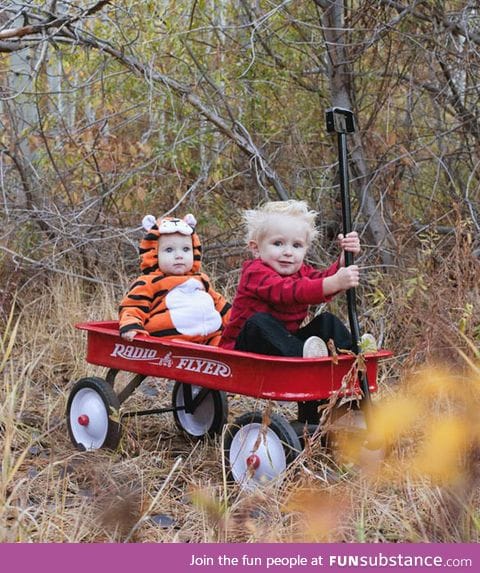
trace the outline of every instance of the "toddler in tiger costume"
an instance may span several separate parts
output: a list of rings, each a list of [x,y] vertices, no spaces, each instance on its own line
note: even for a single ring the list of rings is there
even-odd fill
[[[218,345],[224,325],[228,322],[231,305],[218,293],[213,290],[208,276],[201,272],[201,244],[198,236],[194,231],[196,221],[193,215],[189,214],[183,219],[168,217],[157,220],[150,214],[143,219],[143,226],[147,233],[140,243],[140,266],[143,274],[134,281],[119,307],[119,322],[120,336],[131,341],[137,334],[142,333],[165,338],[179,338],[193,342],[212,345]]]

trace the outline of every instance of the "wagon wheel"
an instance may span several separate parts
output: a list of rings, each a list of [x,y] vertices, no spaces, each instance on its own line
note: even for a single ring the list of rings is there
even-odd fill
[[[336,463],[355,467],[369,472],[373,472],[378,470],[386,455],[383,444],[370,438],[367,427],[367,421],[363,410],[352,408],[347,404],[341,406],[334,410],[329,425],[326,437],[326,445]]]
[[[67,404],[67,425],[70,438],[75,446],[83,450],[95,450],[101,448],[115,449],[120,441],[121,427],[118,420],[119,416],[119,401],[111,386],[105,380],[95,377],[89,377],[78,380],[71,392]]]
[[[242,484],[248,488],[252,488],[276,478],[284,472],[288,464],[293,461],[301,450],[300,442],[293,428],[283,416],[278,414],[271,414],[268,427],[262,421],[262,414],[258,412],[249,412],[239,417],[228,427],[225,437],[224,445],[225,457],[230,467],[230,474],[235,482]]]
[[[216,390],[210,390],[199,386],[184,384],[179,382],[175,382],[172,392],[172,402],[174,419],[177,427],[191,437],[198,438],[208,435],[212,436],[216,434],[220,434],[227,420],[228,412],[228,402],[225,392]],[[188,393],[191,388],[191,395],[194,405],[194,411],[190,413],[187,412],[185,406],[189,403]],[[198,399],[198,403],[194,402]]]

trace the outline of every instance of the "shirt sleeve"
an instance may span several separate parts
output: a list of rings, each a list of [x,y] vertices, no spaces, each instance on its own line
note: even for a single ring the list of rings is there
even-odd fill
[[[326,269],[320,270],[314,268],[308,265],[303,266],[308,277],[313,279],[318,278],[325,278],[333,275],[339,270],[340,266],[340,259],[338,258],[335,262]]]
[[[306,266],[302,268],[303,272],[299,274],[284,276],[280,275],[264,264],[253,265],[248,269],[245,284],[248,293],[266,302],[278,305],[301,304],[317,304],[331,300],[332,296],[325,296],[323,290],[323,282],[326,277],[336,273],[335,263],[325,271],[317,271],[311,267]]]

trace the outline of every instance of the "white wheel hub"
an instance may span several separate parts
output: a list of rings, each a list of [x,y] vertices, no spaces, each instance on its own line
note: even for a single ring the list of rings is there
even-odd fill
[[[90,388],[81,388],[75,395],[72,401],[70,409],[70,424],[72,433],[76,442],[81,445],[87,450],[94,450],[102,447],[106,439],[109,423],[109,415],[104,402],[99,393]]]
[[[286,456],[284,446],[278,435],[269,427],[265,428],[259,422],[243,425],[234,436],[230,446],[229,460],[232,474],[236,482],[251,486],[272,480],[282,474],[287,466]]]
[[[177,413],[178,420],[182,428],[189,434],[193,436],[203,436],[209,431],[213,423],[215,415],[215,406],[212,394],[208,393],[192,415],[184,410],[178,410]],[[177,393],[175,406],[181,408],[185,406],[184,393],[183,385]],[[195,398],[201,390],[201,387],[192,385],[192,398]]]

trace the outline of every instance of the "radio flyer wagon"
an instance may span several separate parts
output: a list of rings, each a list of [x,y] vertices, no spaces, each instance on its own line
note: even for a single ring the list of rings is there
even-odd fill
[[[172,412],[177,426],[188,435],[195,438],[222,433],[228,414],[227,394],[239,394],[258,399],[297,402],[299,406],[299,418],[291,424],[282,414],[270,414],[267,425],[260,411],[246,412],[226,428],[224,444],[225,456],[233,479],[241,484],[267,481],[280,475],[301,450],[301,439],[305,426],[318,425],[320,419],[318,411],[319,402],[349,396],[359,399],[368,425],[370,413],[370,394],[377,390],[378,361],[392,355],[386,350],[358,355],[359,328],[356,314],[354,288],[347,292],[348,311],[353,343],[353,353],[312,359],[269,356],[143,335],[137,335],[132,342],[120,338],[117,321],[78,323],[77,328],[87,331],[87,362],[108,368],[105,378],[89,377],[78,380],[70,393],[67,405],[67,425],[72,442],[81,449],[115,448],[120,442],[122,417]],[[351,231],[345,134],[354,130],[353,117],[348,110],[336,108],[327,112],[327,130],[338,132],[344,234]],[[170,405],[162,408],[132,412],[124,411],[124,403],[147,376],[175,380]],[[115,392],[115,379],[120,370],[132,373],[132,378],[120,392]],[[346,252],[346,265],[352,264],[354,258]]]
[[[227,421],[228,409],[227,394],[240,394],[259,399],[286,401],[315,404],[320,400],[351,395],[361,397],[362,393],[355,367],[356,356],[350,355],[310,359],[277,357],[242,352],[175,340],[166,340],[145,335],[128,342],[120,337],[117,322],[78,323],[77,328],[87,331],[87,362],[108,368],[105,378],[95,377],[81,378],[73,387],[67,403],[67,425],[72,442],[81,449],[116,448],[121,436],[121,420],[125,416],[167,413],[172,412],[177,426],[192,438],[221,433]],[[282,414],[271,414],[268,428],[262,427],[262,414],[258,410],[239,416],[228,429],[225,442],[225,452],[233,478],[241,483],[253,468],[255,481],[271,479],[280,474],[301,450],[300,440],[293,426]],[[123,412],[123,404],[147,376],[175,380],[170,405],[163,408],[136,412]],[[371,393],[377,390],[377,366],[379,360],[392,354],[384,350],[363,355]],[[132,373],[132,378],[120,392],[115,393],[115,378],[120,370]],[[313,420],[300,420],[308,423]]]

